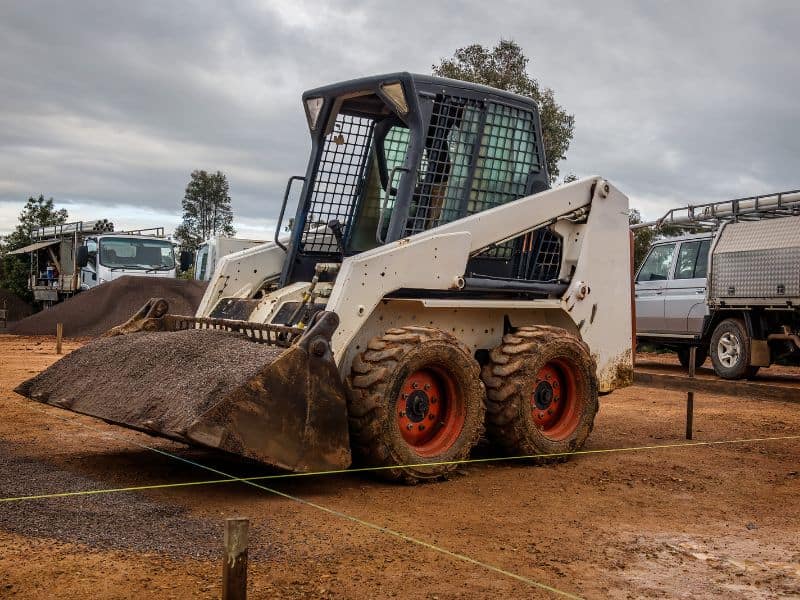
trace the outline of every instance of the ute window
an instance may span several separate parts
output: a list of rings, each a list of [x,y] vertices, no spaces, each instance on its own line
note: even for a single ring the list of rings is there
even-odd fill
[[[670,244],[661,244],[653,247],[647,257],[637,277],[637,282],[665,280],[668,278],[670,266],[671,266],[676,244],[672,243]]]
[[[708,260],[711,241],[707,239],[701,242],[694,274],[694,278],[703,278],[707,277]]]
[[[702,278],[706,277],[708,254],[710,240],[696,240],[698,241],[683,242],[679,252],[675,275],[675,279],[687,279]]]

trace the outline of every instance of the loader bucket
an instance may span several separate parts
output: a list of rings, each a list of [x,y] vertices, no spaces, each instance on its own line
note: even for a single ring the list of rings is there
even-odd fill
[[[31,399],[98,418],[116,424],[191,444],[220,449],[285,469],[301,472],[347,468],[351,463],[345,391],[330,349],[330,339],[338,324],[337,314],[323,311],[306,330],[237,321],[169,315],[166,300],[152,299],[126,323],[66,356],[35,377],[22,383],[15,391]]]

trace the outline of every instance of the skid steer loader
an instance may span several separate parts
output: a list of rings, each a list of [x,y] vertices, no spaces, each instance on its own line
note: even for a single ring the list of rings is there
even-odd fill
[[[195,315],[172,315],[165,300],[153,299],[127,322],[21,385],[18,391],[31,398],[153,434],[230,452],[297,472],[346,468],[351,464],[382,466],[388,478],[410,482],[443,477],[467,456],[483,434],[509,454],[533,454],[577,451],[591,433],[600,394],[632,382],[631,271],[626,197],[602,177],[592,177],[550,189],[537,106],[530,99],[478,85],[427,76],[397,73],[354,80],[307,91],[302,98],[312,142],[306,173],[289,179],[273,242],[223,257]],[[302,185],[289,237],[279,237],[293,183]]]

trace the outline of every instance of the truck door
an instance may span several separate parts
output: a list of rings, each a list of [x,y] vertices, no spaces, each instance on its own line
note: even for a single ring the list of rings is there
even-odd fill
[[[673,265],[676,246],[676,242],[653,245],[637,275],[635,283],[636,327],[637,333],[654,332],[666,332],[664,295],[666,284]]]
[[[680,334],[701,334],[703,318],[706,313],[705,293],[706,289],[706,274],[710,239],[698,240],[683,241],[679,246],[673,277],[668,280],[665,295],[665,323],[668,331]]]
[[[87,238],[84,243],[87,246],[89,259],[87,265],[80,269],[80,287],[85,290],[94,287],[98,284],[97,279],[97,241],[93,238]]]

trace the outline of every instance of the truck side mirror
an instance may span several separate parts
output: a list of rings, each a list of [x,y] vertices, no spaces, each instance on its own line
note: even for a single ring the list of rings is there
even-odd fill
[[[195,255],[193,251],[187,250],[182,250],[180,253],[179,262],[181,271],[187,271],[191,268],[193,264],[195,259]]]
[[[82,245],[77,248],[76,253],[76,262],[79,268],[83,268],[87,266],[89,259],[89,255],[88,246]]]

